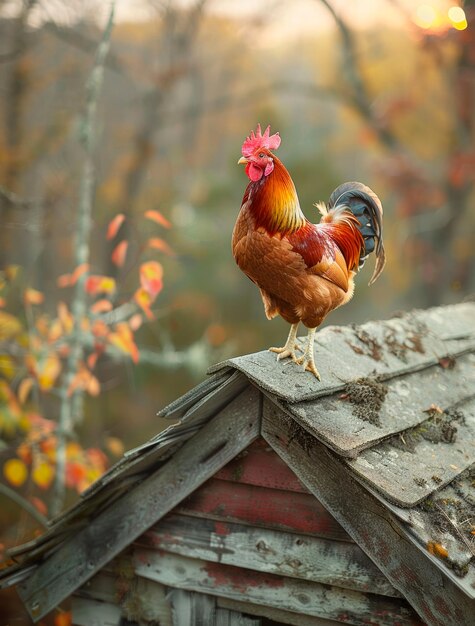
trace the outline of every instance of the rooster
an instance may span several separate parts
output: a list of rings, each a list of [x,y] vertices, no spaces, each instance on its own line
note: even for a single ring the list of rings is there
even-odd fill
[[[242,156],[237,163],[246,165],[245,170],[250,181],[245,191],[240,212],[232,236],[233,255],[240,269],[259,287],[267,318],[271,319],[278,315],[292,325],[284,347],[270,347],[280,360],[289,357],[320,380],[320,375],[315,364],[313,351],[315,332],[330,311],[348,302],[354,293],[354,276],[363,266],[368,255],[375,250],[376,262],[370,285],[379,277],[386,263],[382,237],[382,205],[376,194],[368,187],[358,182],[347,182],[338,187],[331,195],[327,206],[323,203],[315,205],[322,216],[318,224],[311,223],[302,212],[294,183],[283,164],[273,153],[280,145],[281,139],[278,133],[271,135],[269,125],[263,134],[259,124],[256,131],[251,132],[242,145]],[[308,335],[302,356],[298,357],[297,332],[300,321],[308,328]]]

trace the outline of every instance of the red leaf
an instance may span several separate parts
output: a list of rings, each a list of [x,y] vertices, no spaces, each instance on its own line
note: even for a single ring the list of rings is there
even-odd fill
[[[86,292],[95,295],[102,293],[110,294],[114,292],[116,288],[116,283],[114,279],[110,277],[97,275],[92,275],[87,278],[85,285]]]
[[[111,257],[112,261],[116,266],[121,267],[124,265],[128,247],[128,243],[125,239],[116,246],[112,253]]]
[[[171,224],[159,211],[155,210],[149,210],[145,212],[144,216],[148,219],[157,223],[167,228],[171,228]]]
[[[152,238],[148,240],[147,245],[150,248],[159,250],[173,257],[175,254],[171,247],[169,246],[167,242],[160,238]]]
[[[42,515],[47,516],[48,512],[47,507],[43,500],[37,497],[33,496],[30,499],[30,501],[35,507]]]
[[[106,238],[109,240],[113,239],[117,234],[122,224],[125,219],[125,214],[119,213],[112,219],[108,226]]]
[[[155,298],[161,290],[163,285],[162,281],[163,269],[159,262],[153,261],[144,262],[140,267],[140,279],[141,287],[153,298]]]

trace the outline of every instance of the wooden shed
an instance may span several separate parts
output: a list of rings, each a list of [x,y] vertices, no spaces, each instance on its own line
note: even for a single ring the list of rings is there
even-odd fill
[[[38,620],[66,598],[73,597],[73,623],[80,626],[158,625],[162,626],[294,624],[300,626],[329,626],[339,624],[387,626],[474,626],[475,617],[475,302],[407,314],[357,327],[328,327],[317,334],[316,358],[323,382],[266,352],[235,358],[213,367],[210,378],[161,411],[176,424],[127,454],[84,494],[79,503],[58,518],[42,537],[16,551],[17,564],[2,574],[3,585],[14,584],[34,620]]]

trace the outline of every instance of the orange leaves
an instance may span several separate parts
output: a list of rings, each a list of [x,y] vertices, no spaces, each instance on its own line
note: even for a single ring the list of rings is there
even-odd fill
[[[81,492],[106,470],[107,458],[99,448],[84,449],[77,441],[66,440],[56,421],[36,414],[33,408],[39,396],[49,410],[54,411],[60,403],[47,399],[55,394],[63,402],[70,402],[74,394],[87,393],[95,397],[101,393],[101,386],[94,369],[100,356],[116,359],[125,355],[137,364],[140,354],[134,335],[146,319],[155,319],[151,308],[163,288],[163,266],[153,258],[159,253],[174,255],[173,251],[164,239],[147,234],[138,242],[133,239],[133,253],[148,255],[136,263],[124,233],[125,214],[120,213],[108,223],[106,238],[113,242],[112,263],[119,268],[135,269],[135,275],[117,296],[118,286],[114,277],[100,274],[90,274],[90,264],[84,263],[57,278],[57,286],[61,288],[77,287],[61,301],[57,301],[56,314],[41,309],[46,299],[42,292],[22,284],[10,293],[21,294],[29,317],[28,328],[21,322],[21,318],[8,313],[10,286],[19,268],[10,267],[0,273],[0,340],[14,341],[21,348],[0,358],[0,437],[6,440],[18,437],[15,449],[0,466],[4,478],[15,488],[21,489],[28,481],[28,489],[35,488],[37,494],[50,490],[57,477],[59,449],[66,453],[65,481],[68,488]],[[148,231],[172,226],[160,211],[150,210],[145,213]],[[120,457],[124,450],[123,442],[110,436],[103,443],[109,456]],[[68,626],[71,620],[66,613],[56,617],[56,626]],[[46,497],[36,498],[40,511]],[[48,309],[51,310],[51,294],[48,290]],[[120,277],[127,273],[121,270]]]
[[[111,257],[112,261],[116,266],[121,267],[124,265],[128,247],[128,242],[124,240],[119,243],[114,249]]]
[[[161,290],[163,285],[162,281],[163,269],[159,262],[153,261],[149,261],[142,264],[140,268],[140,283],[142,288],[152,297],[156,297]]]
[[[134,299],[137,304],[144,312],[149,320],[153,320],[154,316],[151,310],[151,306],[155,299],[162,289],[163,285],[162,281],[163,271],[161,264],[155,261],[150,261],[143,263],[140,267],[140,281],[141,287],[134,293]]]
[[[71,611],[62,611],[56,615],[54,619],[54,626],[71,626],[72,624],[72,615]]]
[[[154,320],[154,315],[150,308],[154,300],[146,290],[141,288],[136,291],[134,295],[134,299],[137,304],[144,312],[149,320]]]
[[[108,300],[106,299],[102,299],[97,301],[90,307],[90,312],[94,314],[99,314],[111,311],[113,307],[112,303]]]
[[[441,543],[431,540],[427,542],[427,550],[432,554],[438,557],[443,559],[448,557],[448,551]]]
[[[108,226],[106,238],[109,240],[113,239],[117,234],[121,226],[125,219],[125,214],[119,213],[111,220]]]
[[[78,280],[82,275],[88,272],[90,268],[89,264],[85,263],[76,267],[72,274],[66,274],[62,275],[57,278],[57,286],[62,288],[65,287],[73,286]]]
[[[10,459],[5,462],[3,468],[3,472],[5,477],[9,483],[15,487],[20,487],[26,481],[28,474],[28,470],[25,464],[22,460],[18,459]]]
[[[91,372],[84,363],[78,363],[77,371],[72,380],[68,388],[68,395],[71,396],[76,390],[83,390],[93,396],[99,395],[100,391],[100,384],[98,380]]]
[[[84,449],[76,442],[69,442],[66,448],[66,456],[67,460],[66,467],[66,485],[80,493],[101,476],[105,471],[107,464],[107,458],[103,452],[97,448]]]
[[[57,309],[58,314],[58,318],[62,326],[64,333],[67,334],[71,333],[74,327],[74,318],[65,302],[59,302]]]
[[[43,303],[44,299],[44,294],[36,290],[31,288],[27,288],[24,292],[23,298],[26,305],[38,305]]]
[[[109,343],[129,355],[134,363],[137,363],[139,359],[139,352],[136,344],[135,343],[133,334],[128,324],[124,322],[116,325],[115,331],[110,334],[108,338]]]
[[[92,295],[105,294],[111,294],[115,292],[116,288],[116,282],[114,278],[105,276],[97,275],[92,275],[87,278],[85,285],[86,292]]]
[[[117,457],[121,457],[124,452],[124,445],[122,441],[116,437],[107,437],[105,441],[106,448],[113,456]]]
[[[171,256],[174,256],[174,252],[167,242],[160,238],[156,237],[154,238],[150,238],[147,243],[147,247],[153,249],[161,251]]]
[[[157,223],[166,228],[171,228],[171,223],[157,210],[147,210],[144,214],[144,216],[148,219]]]

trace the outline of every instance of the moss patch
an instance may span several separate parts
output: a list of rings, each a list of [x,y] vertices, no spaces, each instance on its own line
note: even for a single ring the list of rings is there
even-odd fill
[[[341,398],[349,401],[352,405],[353,416],[379,427],[381,426],[380,417],[380,411],[388,391],[386,386],[376,378],[363,377],[346,385],[345,390]]]
[[[451,444],[456,441],[458,431],[457,426],[464,423],[465,418],[462,412],[455,408],[444,410],[434,404],[425,411],[429,415],[428,419],[417,426],[406,431],[392,438],[389,442],[395,447],[405,451],[414,452],[417,445],[422,439],[435,443],[446,443]],[[433,477],[433,481],[437,483],[438,477]]]

